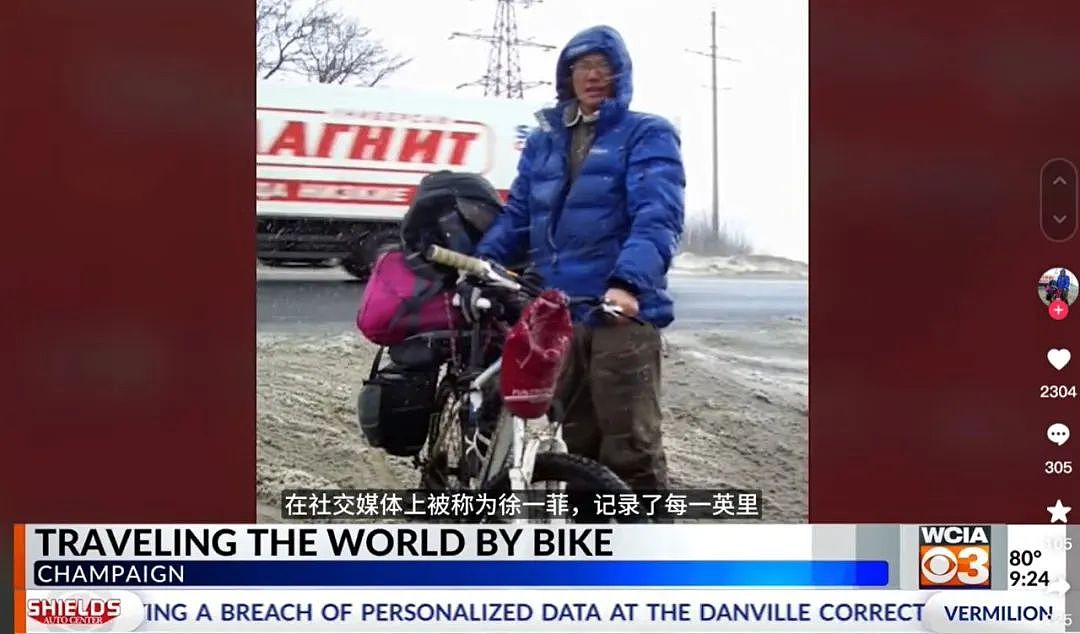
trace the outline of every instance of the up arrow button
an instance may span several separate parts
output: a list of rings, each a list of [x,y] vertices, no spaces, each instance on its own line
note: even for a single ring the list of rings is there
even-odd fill
[[[1067,159],[1059,158],[1048,161],[1042,168],[1040,176],[1040,220],[1042,232],[1050,241],[1061,242],[1071,239],[1077,232],[1079,220],[1080,200],[1078,196],[1078,176],[1076,166]]]

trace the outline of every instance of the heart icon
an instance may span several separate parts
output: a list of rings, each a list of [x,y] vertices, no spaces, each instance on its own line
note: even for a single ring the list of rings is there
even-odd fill
[[[1071,361],[1071,352],[1067,349],[1050,349],[1047,354],[1047,358],[1050,364],[1058,370],[1062,370]]]

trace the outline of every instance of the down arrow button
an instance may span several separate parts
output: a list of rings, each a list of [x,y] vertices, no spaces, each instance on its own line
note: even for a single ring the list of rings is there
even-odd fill
[[[1078,227],[1078,210],[1080,203],[1078,196],[1078,174],[1075,165],[1068,160],[1059,158],[1048,161],[1041,170],[1040,185],[1040,216],[1042,232],[1050,240],[1058,242],[1069,240],[1076,234]]]

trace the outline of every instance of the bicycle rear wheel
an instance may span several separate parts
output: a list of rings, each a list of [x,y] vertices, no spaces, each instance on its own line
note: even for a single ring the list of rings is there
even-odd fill
[[[632,493],[632,489],[609,468],[594,460],[574,454],[549,452],[543,452],[536,455],[532,476],[532,483],[553,482],[566,483],[566,491],[571,507],[577,506],[580,512],[582,505],[591,505],[594,497],[599,494],[608,494],[615,495]],[[583,523],[645,523],[643,519],[632,517],[597,517],[585,509],[584,513],[579,512],[577,516],[568,518],[570,522]],[[492,478],[485,491],[495,494],[510,493],[510,483],[509,468],[504,468]]]

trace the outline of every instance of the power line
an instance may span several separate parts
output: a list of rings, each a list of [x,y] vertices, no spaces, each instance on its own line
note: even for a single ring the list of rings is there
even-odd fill
[[[536,43],[530,38],[523,39],[519,37],[516,13],[516,7],[528,8],[542,0],[497,0],[496,12],[492,29],[490,34],[453,32],[449,39],[460,37],[489,42],[488,62],[486,72],[477,80],[459,85],[458,89],[470,86],[483,86],[485,96],[503,97],[523,99],[526,90],[551,83],[547,81],[527,82],[523,80],[520,61],[520,48],[529,47],[549,51],[557,49],[554,45]]]

